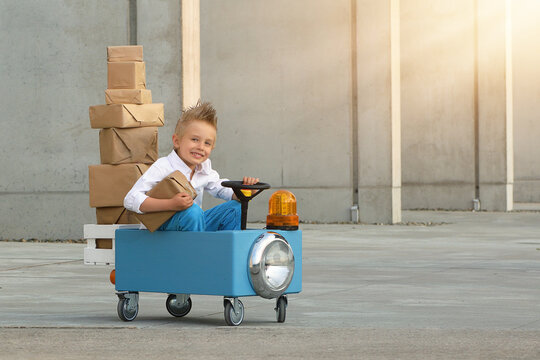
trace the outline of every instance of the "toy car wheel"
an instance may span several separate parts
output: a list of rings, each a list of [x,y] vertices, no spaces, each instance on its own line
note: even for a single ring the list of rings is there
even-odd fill
[[[238,312],[235,312],[233,304],[230,301],[226,301],[225,304],[224,315],[227,325],[232,326],[237,326],[241,324],[244,318],[244,308],[243,304],[239,299],[238,301]]]
[[[286,316],[287,301],[285,297],[281,296],[282,297],[279,297],[276,303],[276,309],[275,307],[277,322],[281,323],[285,322]]]
[[[192,307],[192,301],[189,297],[183,304],[179,304],[177,300],[177,296],[174,294],[170,294],[166,301],[166,307],[169,313],[173,316],[178,317],[182,317],[188,314]]]
[[[117,310],[119,318],[124,321],[131,321],[135,319],[138,313],[138,302],[136,302],[133,307],[131,303],[134,300],[127,298],[123,298],[118,300]]]

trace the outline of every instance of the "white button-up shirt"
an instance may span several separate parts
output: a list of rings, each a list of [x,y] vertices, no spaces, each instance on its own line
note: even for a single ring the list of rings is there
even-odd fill
[[[149,197],[145,194],[163,179],[174,171],[178,170],[184,174],[196,191],[197,196],[194,200],[195,203],[202,207],[203,195],[204,190],[208,191],[212,196],[228,201],[232,199],[233,192],[231,188],[222,187],[221,182],[228,179],[220,179],[219,175],[216,171],[212,169],[210,159],[205,160],[204,162],[196,167],[195,172],[191,178],[192,171],[177,154],[174,149],[168,156],[160,158],[141,176],[128,193],[124,200],[124,207],[129,210],[142,214],[140,210],[140,205]]]

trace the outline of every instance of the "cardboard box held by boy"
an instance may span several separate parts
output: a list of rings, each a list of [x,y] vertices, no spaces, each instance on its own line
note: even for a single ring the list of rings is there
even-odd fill
[[[195,190],[184,175],[179,171],[175,171],[166,177],[147,193],[148,196],[159,199],[169,199],[179,192],[186,192],[194,199],[197,195]],[[175,211],[165,211],[161,212],[157,212],[141,214],[134,214],[146,227],[149,231],[153,232],[156,230],[176,213]]]

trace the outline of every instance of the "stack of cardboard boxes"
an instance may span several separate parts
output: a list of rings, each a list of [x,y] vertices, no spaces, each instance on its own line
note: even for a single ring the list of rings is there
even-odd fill
[[[142,46],[113,46],[107,48],[108,72],[108,87],[105,93],[106,105],[90,106],[89,111],[91,127],[101,129],[99,133],[100,157],[101,165],[89,165],[89,182],[90,206],[96,208],[97,224],[127,224],[138,223],[137,218],[123,207],[123,199],[136,181],[158,157],[158,128],[164,125],[164,108],[162,103],[152,103],[151,91],[146,88],[145,65]],[[112,239],[96,239],[96,248],[112,248]]]

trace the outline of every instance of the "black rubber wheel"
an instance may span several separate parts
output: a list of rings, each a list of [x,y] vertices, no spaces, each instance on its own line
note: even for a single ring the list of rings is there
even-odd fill
[[[225,305],[224,314],[225,320],[228,326],[237,326],[241,324],[244,318],[244,308],[243,303],[239,300],[238,299],[239,311],[237,315],[236,312],[235,314],[233,305],[230,301],[226,301]]]
[[[284,297],[280,297],[277,301],[275,310],[276,314],[277,322],[281,323],[285,322],[286,316],[287,301]]]
[[[192,302],[191,298],[188,298],[186,302],[183,304],[178,304],[177,302],[177,298],[175,294],[170,294],[167,299],[166,302],[166,307],[169,313],[173,316],[178,317],[182,317],[188,314],[190,311],[192,307]]]
[[[133,310],[128,308],[129,302],[133,300],[131,300],[127,298],[122,298],[124,299],[119,299],[117,307],[117,310],[119,318],[124,321],[133,321],[136,317],[138,313],[138,302],[136,305]]]

